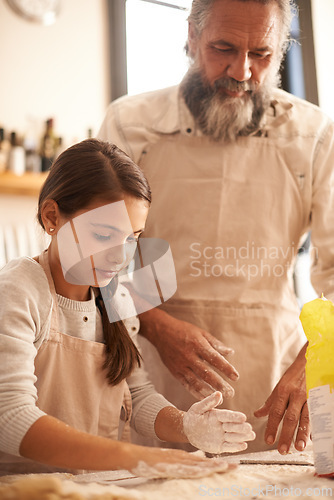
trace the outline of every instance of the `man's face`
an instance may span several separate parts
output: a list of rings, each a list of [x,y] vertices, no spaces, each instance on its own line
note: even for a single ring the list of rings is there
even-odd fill
[[[263,115],[270,103],[272,91],[279,83],[279,69],[281,54],[280,45],[280,10],[275,2],[265,5],[254,1],[246,2],[235,0],[216,0],[213,4],[205,26],[200,37],[196,37],[193,25],[189,25],[189,55],[194,59],[182,83],[182,90],[185,101],[202,132],[216,141],[231,142],[239,136],[246,136],[258,130]]]
[[[196,62],[201,72],[203,80],[212,87],[221,78],[232,79],[236,82],[250,82],[256,90],[262,85],[273,66],[278,67],[280,32],[281,24],[279,6],[274,2],[265,5],[255,2],[243,2],[236,0],[216,0],[212,7],[205,27],[200,37],[197,38],[192,25],[189,26],[189,48],[190,54]],[[219,92],[227,97],[238,98],[245,96],[247,90],[231,89],[220,87]]]

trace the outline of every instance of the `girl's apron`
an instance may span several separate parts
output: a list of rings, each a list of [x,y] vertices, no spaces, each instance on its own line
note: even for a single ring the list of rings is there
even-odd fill
[[[130,436],[131,396],[127,383],[125,379],[116,386],[109,385],[106,376],[106,372],[102,368],[104,360],[104,344],[78,338],[59,332],[58,327],[58,307],[56,293],[48,261],[48,252],[43,252],[38,259],[47,276],[52,296],[53,302],[49,337],[41,344],[35,359],[35,374],[37,378],[36,384],[38,397],[37,406],[48,414],[81,431],[115,440],[119,439],[128,441]],[[0,454],[0,471],[9,473],[46,472],[61,471],[62,469],[45,466],[31,460],[6,454]]]
[[[253,412],[264,403],[283,373],[292,362],[305,342],[298,320],[299,311],[292,284],[292,270],[300,239],[308,224],[307,194],[299,180],[304,180],[301,172],[294,172],[293,168],[301,168],[292,141],[284,148],[279,148],[276,142],[264,137],[241,138],[237,144],[223,146],[204,137],[189,137],[183,134],[161,135],[160,140],[143,151],[139,164],[147,176],[152,189],[153,201],[144,236],[164,238],[170,244],[175,264],[178,288],[175,296],[163,305],[163,309],[175,317],[203,328],[236,352],[228,358],[240,373],[240,379],[235,383],[228,381],[235,389],[235,398],[224,401],[223,406],[245,412],[258,435],[257,442],[248,449],[264,449],[263,433],[266,420],[253,418]],[[157,389],[180,409],[187,409],[195,400],[183,386],[172,377],[149,342],[138,336],[147,370]]]

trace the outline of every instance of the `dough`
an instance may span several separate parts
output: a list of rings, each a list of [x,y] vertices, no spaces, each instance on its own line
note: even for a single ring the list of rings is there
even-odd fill
[[[83,485],[68,481],[69,480],[61,481],[60,479],[46,475],[31,475],[5,485],[0,483],[0,496],[1,500],[93,500],[145,500],[146,496],[142,493],[137,492],[133,490],[129,491],[123,488],[112,485],[108,486],[104,486],[92,483]]]

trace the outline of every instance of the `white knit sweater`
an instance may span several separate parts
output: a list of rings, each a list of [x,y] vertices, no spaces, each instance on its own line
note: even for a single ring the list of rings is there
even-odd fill
[[[34,361],[38,348],[49,335],[52,305],[52,298],[46,275],[40,264],[27,256],[12,261],[0,271],[0,451],[18,456],[21,441],[32,424],[45,413],[36,406],[37,394],[35,384]],[[137,368],[128,380],[133,406],[131,425],[138,433],[151,437],[156,437],[154,430],[154,422],[159,411],[166,406],[172,406],[165,398],[156,392],[152,384],[148,380],[144,368]],[[57,295],[59,316],[59,328],[61,332],[84,339],[99,342],[103,339],[101,317],[92,293],[91,299],[84,302],[76,301]],[[135,317],[124,321],[126,326],[134,341],[139,329],[139,320]],[[127,290],[122,286],[122,300],[131,300]],[[83,321],[84,315],[89,319]]]

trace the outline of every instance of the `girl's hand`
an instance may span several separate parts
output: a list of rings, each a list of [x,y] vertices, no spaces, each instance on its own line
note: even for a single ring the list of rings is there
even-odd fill
[[[255,440],[255,435],[250,424],[246,422],[246,417],[243,413],[215,408],[221,403],[223,398],[221,393],[216,391],[205,399],[192,405],[183,418],[183,430],[190,443],[203,451],[218,454],[225,452],[237,452],[245,450],[248,447],[246,441]]]
[[[137,476],[155,478],[187,478],[202,477],[210,475],[214,473],[219,473],[227,471],[228,469],[235,468],[235,465],[229,464],[221,458],[208,458],[200,456],[196,453],[190,453],[180,450],[173,449],[151,448],[145,447],[141,458],[135,467],[131,468],[131,472]]]

